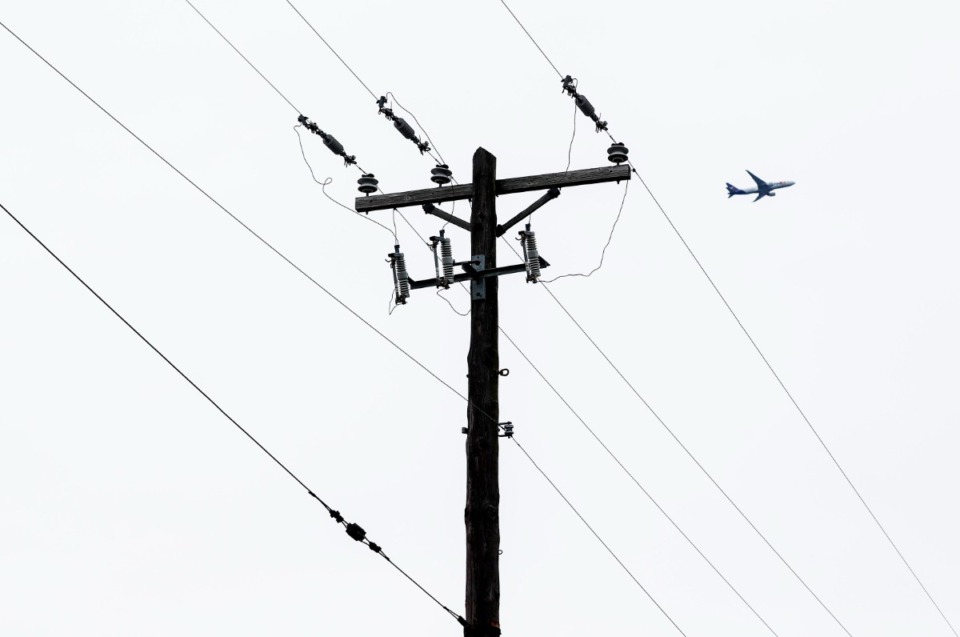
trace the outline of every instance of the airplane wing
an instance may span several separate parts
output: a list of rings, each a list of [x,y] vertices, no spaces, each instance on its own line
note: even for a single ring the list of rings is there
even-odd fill
[[[768,194],[762,191],[761,191],[753,201],[755,202],[759,200],[761,198],[767,195]]]
[[[757,184],[758,188],[762,190],[768,188],[768,184],[748,170],[746,171],[750,176]]]

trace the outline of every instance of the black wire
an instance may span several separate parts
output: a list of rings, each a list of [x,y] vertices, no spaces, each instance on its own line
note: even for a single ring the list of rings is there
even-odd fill
[[[834,620],[849,637],[853,636],[844,625],[781,554],[727,493],[645,399],[573,316],[552,292],[546,283],[543,287],[581,332],[626,384],[654,417],[709,480],[755,532],[821,606]]]
[[[560,72],[537,42],[519,19],[516,15],[510,8],[504,0],[500,0],[503,5],[521,28],[535,46],[561,79],[565,76]]]
[[[600,445],[608,455],[626,474],[630,479],[690,545],[703,559],[732,591],[763,624],[773,635],[779,637],[776,632],[759,613],[744,597],[682,529],[678,524],[646,489],[572,406],[567,400],[504,330],[500,327],[500,331],[510,343],[581,424]]]
[[[595,537],[618,563],[621,567],[635,583],[657,607],[666,618],[670,621],[680,634],[686,636],[684,632],[667,612],[633,574],[625,564],[609,546],[550,478],[533,459],[515,437],[510,437],[513,441],[530,462],[552,487]]]
[[[324,195],[333,203],[353,214],[382,228],[392,234],[395,242],[398,241],[397,237],[396,226],[392,230],[385,225],[366,215],[364,215],[336,200],[330,194],[326,192],[326,186],[333,182],[333,179],[329,177],[322,181],[317,178],[309,161],[306,156],[305,151],[299,131],[302,125],[298,124],[292,127],[297,136],[301,152],[304,162],[308,168],[312,178],[321,188]]]
[[[206,17],[190,0],[184,0],[244,61],[279,95],[291,106],[291,108],[299,114],[302,113],[254,64],[215,26]]]
[[[420,129],[426,139],[436,153],[439,158],[438,164],[440,163],[447,164],[442,155],[425,129],[419,121],[415,114],[407,109],[398,101],[393,93],[388,91],[386,95],[402,110],[411,117]]]
[[[658,208],[740,328],[806,424],[862,504],[930,601],[935,607],[955,636],[959,634],[919,577],[859,491],[784,383],[720,290],[649,187],[637,171],[631,167]]]
[[[545,280],[541,280],[542,283],[550,283],[563,278],[576,277],[581,277],[588,278],[601,269],[604,262],[605,254],[611,243],[616,229],[622,214],[626,198],[628,193],[629,180],[625,182],[624,192],[619,209],[612,226],[606,243],[602,251],[599,264],[588,273],[572,273],[560,275],[551,279]]]
[[[346,526],[342,516],[321,498],[235,419],[171,360],[138,330],[71,268],[5,206],[0,202],[0,208],[80,283],[146,344],[239,430],[317,501],[340,523]],[[363,540],[366,544],[401,573],[444,610],[459,620],[463,619],[444,605],[418,582],[393,562],[379,547],[375,548],[369,541]]]
[[[290,0],[286,0],[288,5],[296,12],[303,21],[317,36],[337,58],[343,65],[357,80],[376,101],[378,99],[377,95],[371,90],[353,70],[337,52],[296,7]]]
[[[365,319],[282,253],[265,239],[226,208],[218,201],[177,168],[102,106],[5,25],[1,20],[0,25],[79,92],[169,167],[247,231],[301,274],[338,304],[440,383],[465,400],[465,396],[438,376],[395,342]]]

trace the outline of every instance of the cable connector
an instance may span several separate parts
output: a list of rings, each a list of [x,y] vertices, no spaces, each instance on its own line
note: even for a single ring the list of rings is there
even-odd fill
[[[421,154],[425,154],[431,150],[429,143],[420,139],[416,134],[412,126],[402,118],[395,115],[393,109],[386,106],[387,100],[386,96],[382,96],[377,100],[378,108],[378,114],[382,114],[387,120],[392,121],[397,131],[405,138],[413,142],[417,147]]]
[[[597,113],[595,108],[584,95],[580,94],[577,89],[577,80],[568,75],[561,80],[562,84],[562,88],[568,95],[574,99],[578,108],[595,123],[596,132],[608,131],[608,124],[606,121],[602,121]]]
[[[357,164],[355,156],[346,154],[344,147],[336,138],[320,129],[318,125],[302,114],[298,118],[298,122],[311,132],[321,137],[325,146],[335,154],[343,158],[346,166]]]

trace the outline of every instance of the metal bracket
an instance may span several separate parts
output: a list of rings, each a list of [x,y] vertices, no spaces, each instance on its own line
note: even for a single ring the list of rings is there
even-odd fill
[[[472,300],[486,300],[486,285],[485,278],[481,277],[471,279],[471,296]],[[473,255],[471,264],[464,264],[463,269],[472,274],[475,273],[479,274],[485,270],[485,255]]]

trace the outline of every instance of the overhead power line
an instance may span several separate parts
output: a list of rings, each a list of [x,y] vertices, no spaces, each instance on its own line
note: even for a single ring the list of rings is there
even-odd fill
[[[561,79],[564,77],[563,75],[542,48],[536,40],[530,33],[512,10],[504,0],[500,0],[503,5],[541,54]]]
[[[705,467],[693,454],[626,377],[599,346],[596,342],[549,288],[549,284],[542,282],[543,288],[598,352],[624,382],[647,409],[702,472],[784,565],[819,604],[834,620],[849,637],[853,636],[846,627],[774,546],[713,477]],[[519,257],[514,247],[508,243],[509,248]]]
[[[95,290],[5,206],[0,202],[0,208],[36,242],[138,337],[231,423],[298,484],[327,511],[331,518],[344,527],[347,534],[353,539],[365,545],[385,560],[445,611],[463,625],[465,621],[462,617],[443,604],[432,594],[388,557],[380,546],[368,538],[365,530],[358,524],[346,521],[342,514],[333,508],[313,491],[308,485],[270,451],[206,392]]]
[[[500,331],[521,356],[571,413],[583,426],[609,456],[678,532],[754,615],[775,637],[779,637],[777,633],[769,624],[709,558],[703,552],[697,545],[639,481],[573,407],[568,401],[531,360],[527,355],[501,327]]]
[[[650,593],[596,531],[539,465],[532,458],[523,446],[514,437],[513,441],[534,467],[558,494],[581,521],[635,583],[657,607],[663,615],[667,618],[680,634],[686,636],[686,634],[669,614],[653,597]]]
[[[891,536],[862,495],[818,431],[796,400],[757,343],[719,289],[703,265],[646,183],[631,164],[634,173],[638,176],[654,202],[736,322],[797,411],[855,495],[921,589],[954,635],[960,637],[958,632]],[[504,0],[499,0],[559,75],[563,77]],[[616,141],[609,131],[605,131],[612,141]]]
[[[276,93],[287,102],[298,115],[304,112],[299,109],[245,56],[190,0],[184,0],[245,62],[276,92]]]
[[[707,280],[776,381],[842,476],[903,563],[955,636],[960,636],[940,606],[934,598],[865,499],[796,400],[759,346],[740,319],[694,252],[641,176],[633,169],[651,198]]]
[[[441,378],[417,359],[370,323],[292,261],[243,222],[214,198],[108,111],[15,33],[0,20],[0,25],[36,56],[111,119],[208,199],[256,238],[342,307],[437,381],[469,404],[469,399],[459,391]],[[435,601],[434,597],[391,561],[392,565],[406,577],[412,581]],[[462,618],[443,606],[444,609],[463,623]],[[479,410],[487,419],[491,416]],[[672,618],[663,611],[673,624]],[[657,602],[653,600],[656,605],[663,610]],[[532,458],[525,453],[532,463]]]

